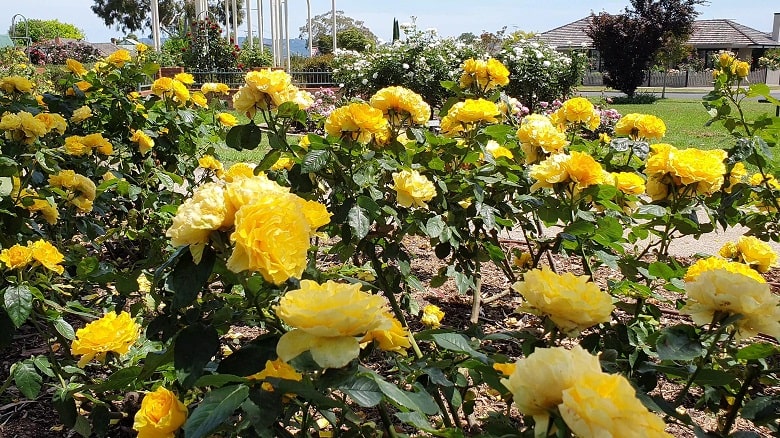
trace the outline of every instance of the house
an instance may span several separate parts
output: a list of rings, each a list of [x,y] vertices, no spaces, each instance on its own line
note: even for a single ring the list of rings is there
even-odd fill
[[[753,67],[757,66],[758,58],[764,55],[767,50],[780,47],[780,13],[774,13],[773,31],[769,33],[762,32],[728,19],[698,20],[694,22],[693,32],[687,43],[694,48],[706,67],[712,67],[713,55],[723,50],[728,50],[736,53],[739,58],[752,61]],[[591,20],[590,16],[539,34],[537,37],[560,50],[588,50],[588,54],[593,61],[593,68],[600,70],[600,60],[591,40],[586,33]]]

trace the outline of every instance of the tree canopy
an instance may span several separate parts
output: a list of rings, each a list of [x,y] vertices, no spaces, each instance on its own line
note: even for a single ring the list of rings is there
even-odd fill
[[[693,22],[698,15],[695,6],[708,3],[706,0],[630,0],[631,7],[627,7],[622,14],[613,15],[605,13],[591,15],[591,23],[586,32],[593,41],[595,48],[600,52],[605,72],[605,84],[622,91],[631,97],[642,82],[645,70],[650,67],[659,50],[674,40],[686,40],[693,30]]]
[[[29,35],[32,42],[38,42],[56,38],[57,37],[79,39],[84,39],[85,35],[83,31],[72,24],[60,22],[56,19],[52,20],[29,19],[26,21],[27,27],[25,31],[25,21],[17,22],[9,28],[9,35],[15,37],[23,37]]]
[[[337,42],[340,42],[340,33],[349,29],[355,29],[362,34],[372,43],[376,43],[378,39],[375,34],[371,32],[369,28],[365,26],[364,21],[354,19],[345,15],[343,10],[336,10],[336,24]],[[312,29],[312,41],[319,42],[324,35],[332,39],[332,29],[333,25],[332,14],[332,10],[315,16],[311,18]],[[304,25],[299,28],[300,33],[299,38],[304,39],[308,39],[308,21]]]
[[[151,28],[151,0],[95,0],[91,8],[94,13],[103,20],[107,26],[114,26],[123,31],[137,31]],[[161,27],[170,33],[173,33],[182,18],[190,22],[195,19],[194,3],[182,0],[159,0],[158,4]],[[221,23],[225,22],[224,0],[209,0],[209,10],[215,19]],[[242,2],[238,2],[238,23],[242,24],[245,13]],[[201,20],[207,17],[196,17]]]

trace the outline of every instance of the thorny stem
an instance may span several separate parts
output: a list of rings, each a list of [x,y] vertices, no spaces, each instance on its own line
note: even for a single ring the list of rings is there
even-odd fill
[[[388,433],[390,437],[396,437],[398,436],[393,426],[393,424],[388,414],[385,402],[381,402],[378,404],[378,408],[383,425],[384,424],[385,428]]]
[[[760,376],[761,371],[757,363],[749,363],[747,367],[747,375],[741,387],[727,413],[723,427],[721,432],[722,436],[728,436],[729,433],[734,424],[737,415],[747,392],[751,386],[752,382]]]

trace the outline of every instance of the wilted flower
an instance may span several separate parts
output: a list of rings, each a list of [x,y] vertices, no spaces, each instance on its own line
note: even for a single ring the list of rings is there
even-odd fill
[[[329,281],[321,285],[311,280],[301,280],[299,289],[288,292],[282,297],[274,309],[278,317],[294,329],[281,337],[277,345],[277,353],[282,360],[288,361],[309,350],[313,358],[322,368],[341,368],[358,356],[360,348],[359,339],[369,332],[391,328],[391,321],[384,316],[386,309],[386,302],[383,297],[359,290],[361,284],[346,284]]]
[[[140,326],[132,319],[129,313],[125,312],[118,313],[110,312],[99,319],[90,323],[76,331],[76,338],[71,345],[71,354],[82,356],[78,363],[80,368],[96,357],[102,362],[109,351],[119,354],[126,354],[131,346],[139,337]]]
[[[134,417],[133,429],[138,432],[138,438],[173,438],[177,430],[183,425],[186,420],[188,412],[187,408],[177,397],[174,393],[161,386],[154,391],[146,394],[141,403],[141,407]]]

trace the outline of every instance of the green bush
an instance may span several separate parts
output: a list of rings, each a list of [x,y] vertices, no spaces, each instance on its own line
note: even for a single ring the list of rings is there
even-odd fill
[[[250,48],[244,47],[241,51],[238,60],[239,64],[238,67],[242,69],[251,69],[257,67],[269,67],[273,65],[273,59],[272,54],[269,49],[256,47]]]

